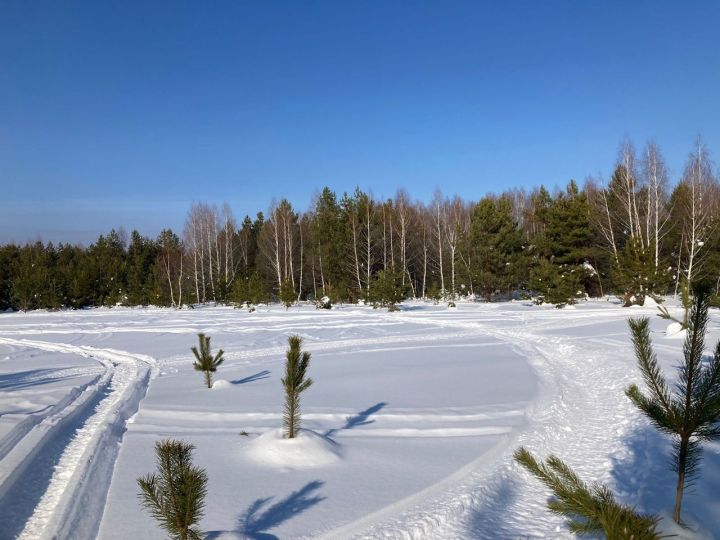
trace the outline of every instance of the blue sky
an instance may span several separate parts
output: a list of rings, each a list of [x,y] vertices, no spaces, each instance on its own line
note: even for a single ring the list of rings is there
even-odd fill
[[[555,2],[262,2],[76,2],[0,1],[0,242],[37,239],[88,242],[115,226],[155,236],[164,225],[180,229],[191,201],[229,202],[238,216],[266,209],[272,198],[286,197],[303,211],[315,191],[327,184],[340,193],[359,185],[379,196],[391,196],[400,186],[421,200],[429,200],[435,188],[470,199],[515,186],[564,185],[569,179],[611,173],[620,140],[629,136],[639,147],[650,137],[662,146],[673,180],[679,175],[696,134],[701,134],[716,157],[720,151],[720,2]]]

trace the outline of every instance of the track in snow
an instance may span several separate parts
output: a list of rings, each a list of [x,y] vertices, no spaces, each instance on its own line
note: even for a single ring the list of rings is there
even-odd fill
[[[33,348],[53,352],[75,354],[95,359],[106,367],[106,372],[80,392],[76,392],[20,438],[16,436],[0,462],[0,513],[3,517],[3,526],[0,537],[27,539],[58,538],[90,539],[95,537],[99,523],[97,516],[102,514],[115,460],[127,418],[135,413],[144,394],[155,363],[151,357],[116,350],[21,339],[0,338],[0,344]]]
[[[607,450],[619,447],[625,433],[632,428],[632,417],[637,416],[627,400],[617,399],[635,376],[625,361],[611,354],[621,345],[618,341],[604,340],[604,350],[581,348],[572,338],[543,335],[537,332],[552,328],[552,319],[530,323],[526,320],[509,329],[500,329],[482,320],[478,322],[461,319],[406,318],[406,322],[432,324],[449,329],[471,331],[509,343],[526,357],[542,381],[541,392],[528,413],[528,429],[496,448],[493,459],[483,456],[439,483],[395,504],[324,535],[326,539],[349,538],[438,539],[474,538],[481,539],[510,538],[541,538],[552,534],[554,538],[576,538],[563,525],[563,519],[547,511],[546,503],[548,492],[540,483],[533,480],[515,464],[512,454],[521,444],[542,456],[556,452],[562,454],[582,477],[597,478],[604,473],[609,478]],[[599,313],[577,317],[574,327],[596,323]],[[610,315],[607,320],[618,319],[616,313]]]

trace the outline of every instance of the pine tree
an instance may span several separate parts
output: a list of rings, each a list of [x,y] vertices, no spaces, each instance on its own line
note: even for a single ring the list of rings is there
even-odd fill
[[[136,479],[141,490],[139,496],[142,504],[169,534],[173,540],[200,540],[204,535],[197,525],[204,512],[204,501],[207,490],[207,475],[204,469],[192,465],[193,445],[176,440],[156,441],[155,450],[158,472]]]
[[[613,269],[613,280],[615,284],[622,292],[623,304],[626,308],[632,305],[643,305],[647,295],[653,297],[665,291],[669,282],[669,274],[655,267],[653,255],[654,251],[654,245],[643,247],[639,237],[634,237],[629,239],[625,245],[618,253],[618,259]]]
[[[582,267],[564,264],[559,265],[545,259],[540,259],[531,273],[530,282],[531,289],[537,293],[536,303],[550,303],[559,308],[576,303],[578,293],[582,292],[582,282],[585,272]]]
[[[521,448],[516,451],[514,456],[517,461],[551,490],[555,497],[546,504],[552,512],[567,517],[570,531],[579,535],[594,535],[603,531],[608,540],[658,540],[661,536],[655,531],[658,520],[656,516],[639,514],[632,508],[619,504],[610,490],[604,485],[597,482],[587,486],[560,458],[551,455],[545,462],[538,462],[527,449]]]
[[[297,295],[291,282],[288,278],[282,282],[279,293],[279,297],[281,301],[286,308],[286,310],[293,305],[297,297]]]
[[[286,368],[285,377],[281,379],[285,392],[285,398],[284,425],[286,438],[295,438],[301,425],[300,402],[300,395],[313,384],[313,380],[305,377],[311,356],[310,352],[301,352],[302,339],[296,334],[288,337],[289,348],[286,354]]]
[[[690,287],[687,281],[683,279],[680,287],[681,293],[681,303],[684,311],[682,319],[679,319],[671,315],[667,307],[665,306],[658,306],[659,314],[660,317],[667,320],[671,320],[681,325],[682,329],[688,329],[688,324],[689,314],[692,307],[692,299],[690,293]]]
[[[695,289],[694,300],[688,320],[688,333],[683,347],[684,359],[678,370],[678,381],[672,391],[660,369],[652,347],[648,318],[633,319],[629,321],[636,357],[646,386],[647,394],[642,393],[636,385],[631,385],[625,392],[638,409],[648,417],[658,430],[671,436],[673,440],[673,456],[674,470],[678,473],[673,519],[680,524],[683,492],[688,483],[697,475],[702,453],[702,442],[720,439],[720,341],[716,346],[714,356],[703,363],[704,340],[709,317],[709,291],[702,286]]]
[[[386,271],[380,270],[372,282],[369,294],[369,298],[376,306],[380,305],[388,308],[388,311],[397,311],[397,304],[403,301],[407,297],[409,286],[402,284],[402,272],[390,268]]]
[[[518,265],[522,251],[522,234],[513,218],[511,202],[507,197],[496,199],[485,197],[472,210],[470,218],[470,229],[468,237],[469,251],[473,256],[474,264],[473,273],[479,289],[488,301],[497,290],[505,291],[516,283],[520,275]]]
[[[192,364],[196,371],[201,371],[205,373],[205,378],[208,389],[212,387],[212,373],[216,371],[218,366],[222,364],[224,360],[223,356],[224,352],[221,348],[213,358],[210,348],[210,337],[200,333],[198,334],[199,342],[199,349],[193,346],[191,349],[197,361]]]

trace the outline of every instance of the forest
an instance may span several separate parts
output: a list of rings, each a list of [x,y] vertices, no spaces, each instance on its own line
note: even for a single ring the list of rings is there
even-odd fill
[[[327,296],[333,302],[390,302],[410,297],[450,301],[463,295],[488,301],[530,297],[560,305],[588,296],[618,295],[625,305],[642,304],[646,296],[676,294],[692,282],[705,281],[711,286],[717,303],[720,284],[720,186],[708,147],[698,138],[679,177],[671,181],[660,148],[651,141],[638,151],[630,141],[621,143],[614,172],[607,181],[590,177],[581,185],[571,179],[564,189],[511,189],[470,201],[438,191],[430,202],[417,202],[403,189],[387,200],[379,200],[360,189],[341,195],[326,187],[316,194],[307,212],[298,212],[287,199],[272,202],[267,210],[237,221],[229,205],[191,204],[183,231],[163,230],[157,238],[148,238],[135,231],[112,230],[87,247],[70,244],[37,243],[0,245],[0,309],[20,310],[74,308],[97,306],[187,306],[208,302],[248,304],[279,300],[288,305],[301,300],[315,300]]]

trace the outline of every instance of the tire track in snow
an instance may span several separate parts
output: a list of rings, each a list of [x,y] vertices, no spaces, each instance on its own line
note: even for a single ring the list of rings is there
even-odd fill
[[[99,382],[85,391],[90,394],[73,407],[68,407],[47,418],[31,431],[28,436],[37,433],[36,444],[30,449],[20,443],[0,464],[10,473],[0,487],[3,503],[10,505],[23,500],[23,492],[28,489],[26,481],[37,480],[33,464],[52,465],[53,471],[46,486],[34,486],[45,490],[20,532],[5,531],[13,535],[19,532],[19,539],[67,538],[82,539],[95,537],[103,510],[120,441],[124,432],[127,418],[136,412],[140,400],[144,397],[149,379],[156,371],[154,358],[117,350],[22,339],[0,338],[0,344],[16,345],[53,352],[74,354],[95,359],[107,368]],[[67,444],[58,450],[58,443],[66,440]]]

